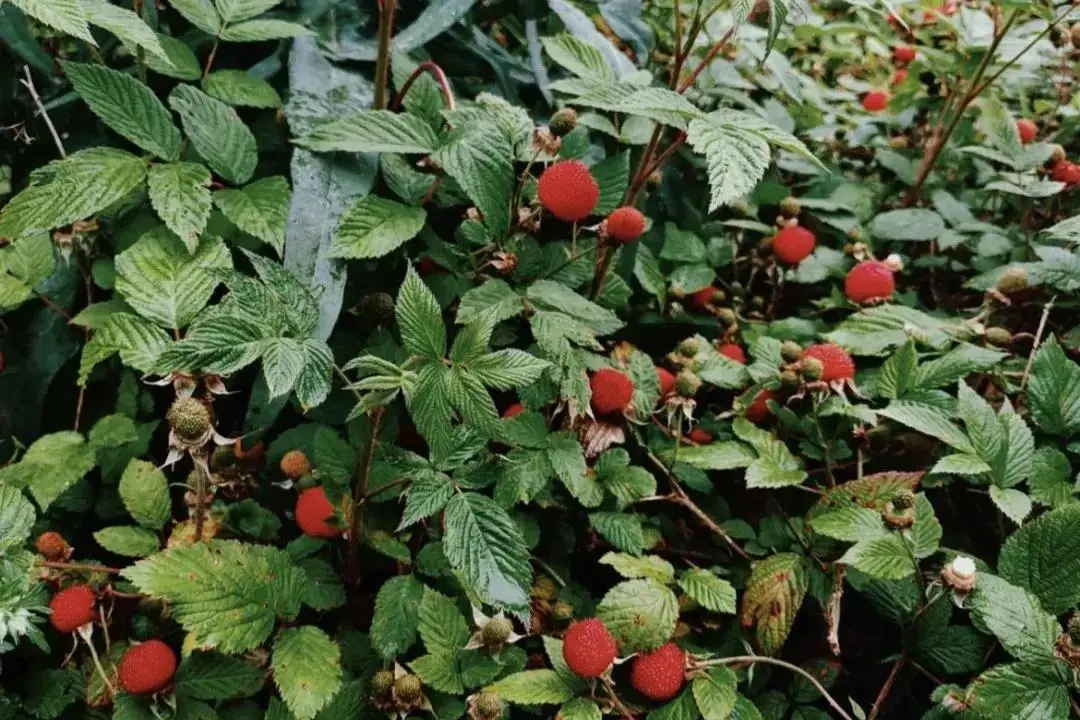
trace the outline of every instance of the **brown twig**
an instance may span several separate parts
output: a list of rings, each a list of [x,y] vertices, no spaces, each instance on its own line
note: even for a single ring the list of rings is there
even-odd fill
[[[841,651],[839,635],[842,599],[846,566],[836,563],[833,569],[833,588],[826,607],[825,616],[827,627],[827,640],[830,650],[835,657],[840,657]]]
[[[455,98],[446,75],[439,65],[430,60],[419,63],[394,97],[389,109],[396,112],[400,109],[405,97],[414,83],[425,71],[431,74],[440,88],[448,110],[452,111],[456,108]]]
[[[207,468],[199,461],[194,461],[196,481],[195,494],[195,519],[194,540],[197,544],[203,541],[206,508],[206,496],[209,483],[209,473]]]
[[[379,0],[378,51],[375,74],[374,107],[379,110],[387,108],[387,89],[390,64],[390,49],[393,30],[393,21],[396,8],[396,0]]]
[[[67,154],[62,141],[51,119],[46,110],[33,82],[29,66],[24,66],[25,79],[19,81],[26,87],[40,114],[44,120],[60,156],[66,158]]]
[[[895,662],[870,711],[867,720],[876,720],[880,711],[892,689],[899,675],[907,660],[907,654],[905,650]]]
[[[623,720],[636,720],[633,714],[618,697],[616,693],[610,678],[604,677],[600,679],[608,699],[611,704],[613,709],[617,711]]]
[[[1037,329],[1035,337],[1023,375],[1020,386],[1021,392],[1026,387],[1037,350],[1039,349],[1048,319],[1049,314],[1053,306],[1057,296],[1055,295],[1045,304]]]
[[[600,256],[597,263],[589,295],[589,299],[595,301],[599,295],[603,287],[604,281],[614,259],[616,253],[615,248],[605,245],[599,248]],[[598,240],[598,245],[602,242]]]
[[[762,656],[735,656],[708,660],[698,663],[697,667],[706,667],[761,663],[777,666],[798,674],[811,683],[842,720],[853,720],[850,714],[845,711],[838,701],[833,698],[816,677],[802,668],[777,658]]]
[[[348,539],[346,588],[350,594],[354,594],[359,576],[359,552],[360,542],[363,531],[363,503],[368,494],[368,488],[375,449],[378,441],[377,437],[385,409],[380,407],[374,410],[369,417],[369,430],[362,449],[353,490],[353,508]]]
[[[57,561],[38,560],[37,565],[40,567],[63,570],[98,572],[117,575],[122,573],[121,569],[100,565],[76,563],[72,563]]]
[[[730,40],[734,33],[736,27],[731,27],[720,40],[712,45],[702,60],[691,73],[679,86],[677,92],[681,94],[690,88],[703,71],[711,62],[724,48]]]

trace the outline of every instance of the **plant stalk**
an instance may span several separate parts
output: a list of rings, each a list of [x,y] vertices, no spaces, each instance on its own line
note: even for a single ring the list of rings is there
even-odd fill
[[[388,82],[390,66],[391,43],[393,28],[393,21],[396,8],[396,0],[379,0],[378,52],[375,73],[374,108],[378,110],[387,109]]]
[[[369,415],[369,429],[362,448],[353,489],[353,503],[348,541],[346,586],[349,594],[354,596],[359,577],[359,552],[360,542],[363,531],[364,501],[368,495],[369,481],[378,433],[385,410],[384,408],[378,408]]]

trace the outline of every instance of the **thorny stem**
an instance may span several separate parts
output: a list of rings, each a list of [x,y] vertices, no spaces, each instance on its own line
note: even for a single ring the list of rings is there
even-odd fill
[[[195,496],[195,522],[194,541],[198,543],[202,542],[204,533],[206,496],[209,483],[209,475],[208,470],[200,461],[194,462],[196,479]]]
[[[730,40],[736,28],[732,27],[724,34],[720,40],[712,45],[702,60],[691,73],[688,78],[680,84],[677,91],[681,94],[691,87],[696,80],[703,71],[711,62],[724,48]]]
[[[353,505],[347,553],[347,588],[351,595],[355,593],[359,575],[359,550],[364,518],[363,501],[367,496],[371,470],[379,430],[385,409],[380,407],[374,410],[369,417],[369,428],[362,450],[353,490]]]
[[[387,105],[388,80],[390,65],[390,48],[393,29],[393,22],[396,5],[396,0],[379,0],[378,52],[375,73],[374,108],[378,110],[385,109]]]
[[[709,660],[698,663],[698,667],[706,667],[761,663],[781,667],[798,674],[811,683],[842,720],[854,720],[812,674],[797,666],[779,659],[765,656],[734,656]]]
[[[121,569],[101,565],[73,563],[54,561],[39,560],[36,564],[40,567],[63,570],[98,572],[109,574],[121,574]]]
[[[876,720],[881,709],[884,703],[892,689],[902,669],[906,663],[907,657],[906,651],[904,651],[894,664],[872,707],[866,720]]]
[[[1020,390],[1023,391],[1029,379],[1031,370],[1037,350],[1040,346],[1042,338],[1048,319],[1049,314],[1053,306],[1057,296],[1055,295],[1046,303],[1038,325],[1034,341],[1021,381]]]
[[[202,79],[204,83],[205,83],[213,65],[220,43],[220,38],[215,38],[212,48],[205,64]]]
[[[604,281],[616,254],[615,248],[604,245],[600,250],[601,255],[598,261],[594,275],[592,285],[590,290],[589,299],[595,301],[599,295],[603,287]]]
[[[610,679],[602,676],[601,681],[606,695],[611,704],[613,709],[617,711],[623,720],[635,720],[635,717],[625,705],[618,697]]]
[[[390,111],[398,111],[405,97],[415,81],[426,71],[433,76],[441,91],[449,111],[453,111],[456,106],[455,98],[449,84],[447,77],[441,67],[432,61],[425,61],[418,64],[396,95],[390,105]]]
[[[37,91],[33,81],[29,66],[24,66],[25,79],[20,81],[27,89],[38,110],[38,114],[40,114],[44,120],[56,147],[61,157],[67,157],[66,151],[59,135],[50,117],[47,112]]]

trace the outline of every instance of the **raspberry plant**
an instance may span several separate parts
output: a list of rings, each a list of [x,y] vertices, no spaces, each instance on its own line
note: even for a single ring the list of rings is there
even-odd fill
[[[941,2],[537,0],[518,4],[469,0],[6,0],[0,7],[0,365],[0,718],[114,717],[120,720],[556,717],[565,720],[1064,719],[1080,715],[1080,504],[1075,473],[1080,441],[1078,145],[1075,94],[1080,25],[1071,2]]]

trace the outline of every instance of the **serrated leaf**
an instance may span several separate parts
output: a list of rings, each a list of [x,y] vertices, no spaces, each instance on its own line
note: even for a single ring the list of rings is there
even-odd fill
[[[931,473],[936,474],[977,475],[990,473],[991,469],[990,465],[975,455],[968,453],[956,453],[942,458],[931,468]]]
[[[403,529],[442,510],[454,494],[454,486],[450,478],[444,474],[432,471],[419,473],[414,476],[409,488],[406,503],[398,529]]]
[[[170,4],[186,19],[198,28],[211,35],[217,36],[221,29],[222,23],[212,0],[170,0]]]
[[[744,627],[754,626],[758,645],[764,653],[772,655],[779,651],[789,635],[808,588],[809,570],[806,558],[792,553],[779,553],[763,560],[754,565],[743,596],[740,617]]]
[[[419,631],[428,652],[437,655],[452,656],[460,650],[468,643],[470,635],[467,623],[453,600],[425,586],[419,609]]]
[[[912,557],[912,551],[899,534],[894,533],[887,535],[858,542],[849,548],[837,562],[849,565],[873,577],[888,580],[902,579],[916,572],[916,566]]]
[[[221,70],[208,74],[203,87],[207,94],[232,106],[262,108],[280,108],[283,104],[280,95],[267,81],[247,71],[237,70]]]
[[[0,485],[0,551],[6,552],[19,547],[29,538],[36,518],[36,514],[32,505],[24,496],[20,490],[6,485]]]
[[[303,591],[304,573],[294,566],[287,553],[271,547],[250,545],[228,540],[216,540],[195,545],[174,547],[138,562],[122,572],[145,595],[167,601],[177,622],[192,634],[197,644],[227,653],[245,652],[263,643],[270,635],[278,618],[290,620],[299,612]]]
[[[687,448],[679,448],[677,457],[679,461],[704,470],[725,470],[748,467],[756,461],[757,455],[748,445],[734,441],[722,441],[704,445],[700,445]],[[664,455],[669,458],[673,453],[669,452]]]
[[[877,414],[893,420],[929,436],[937,438],[959,451],[975,457],[975,450],[967,436],[958,428],[944,412],[933,406],[915,401],[898,400],[892,402],[885,409],[877,410]]]
[[[321,709],[327,705],[342,685],[341,648],[321,630],[312,626],[286,629],[278,635],[273,647],[272,666],[274,682],[293,715],[299,720],[312,720]]]
[[[134,12],[124,7],[112,4],[104,0],[84,0],[82,4],[88,21],[92,25],[103,28],[117,37],[126,45],[143,48],[162,65],[171,64],[168,54],[163,47],[158,37],[145,21]]]
[[[913,338],[920,344],[937,349],[946,349],[954,337],[966,332],[958,322],[948,322],[934,317],[916,309],[900,305],[888,304],[862,310],[850,316],[824,336],[828,341],[840,345],[855,355],[881,356],[886,354],[892,349],[903,345]]]
[[[283,20],[268,18],[259,18],[228,26],[220,34],[221,39],[230,42],[257,42],[310,35],[312,32],[302,25]]]
[[[129,462],[120,479],[119,486],[119,494],[126,508],[136,522],[144,527],[155,530],[163,527],[171,517],[171,504],[168,487],[168,482],[163,472],[152,463],[142,460],[134,459]]]
[[[876,390],[884,397],[895,399],[901,397],[913,383],[918,361],[916,350],[913,342],[909,342],[904,345],[884,363],[876,379]]]
[[[602,714],[596,703],[592,700],[578,697],[562,705],[556,716],[556,720],[601,720]]]
[[[1053,656],[1055,643],[1061,632],[1061,628],[1055,617],[1043,609],[1036,598],[1029,592],[989,573],[978,572],[975,587],[970,596],[969,603],[973,623],[982,631],[996,636],[1006,651],[1019,660],[1046,660]]]
[[[95,452],[79,432],[65,431],[42,436],[32,444],[18,462],[0,468],[0,485],[7,485],[19,489],[28,488],[39,508],[44,511],[64,492],[78,481],[96,465]]]
[[[550,280],[539,280],[529,287],[526,294],[527,298],[543,308],[569,316],[580,321],[591,328],[598,335],[607,335],[620,329],[624,324],[613,312],[583,297],[564,285]]]
[[[607,512],[599,512],[588,515],[592,526],[602,537],[613,545],[618,550],[635,555],[641,554],[645,548],[645,538],[641,520],[636,516],[627,513]]]
[[[96,331],[88,343],[84,346],[78,381],[81,387],[85,387],[91,372],[98,363],[118,353],[125,365],[144,372],[149,372],[155,367],[158,357],[170,341],[166,332],[149,321],[128,312],[119,312],[110,315]]]
[[[375,604],[375,610],[371,625],[371,638],[374,649],[384,660],[389,661],[408,650],[415,641],[419,622],[419,605],[424,593],[424,586],[411,575],[402,575],[390,579],[380,587]]]
[[[707,609],[713,612],[735,614],[737,610],[735,588],[726,580],[720,578],[710,571],[701,568],[685,571],[678,580],[679,585],[688,596]]]
[[[1072,472],[1068,458],[1059,449],[1049,446],[1041,446],[1033,454],[1031,477],[1029,481],[1030,496],[1037,502],[1056,508],[1074,501],[1074,487],[1070,480]]]
[[[692,683],[691,689],[698,708],[705,720],[729,720],[735,707],[737,695],[737,679],[733,671],[723,666],[709,669],[705,675],[695,678]]]
[[[998,665],[983,673],[973,681],[965,698],[968,709],[981,717],[1017,720],[1066,720],[1070,715],[1070,697],[1068,684],[1071,673],[1065,663],[1059,660],[1052,662],[1026,662]]]
[[[172,233],[156,230],[148,233],[128,249],[116,256],[116,291],[140,315],[167,328],[179,329],[188,325],[208,302],[220,280],[211,271],[218,269],[230,269],[232,264],[228,249],[218,237],[204,237],[193,254]]]
[[[90,32],[87,22],[86,14],[80,0],[10,0],[22,11],[44,24],[63,33],[69,34],[96,47],[96,42]]]
[[[571,73],[583,79],[603,83],[615,81],[615,75],[611,66],[599,50],[569,33],[562,33],[557,36],[542,38],[541,42],[545,50],[554,61]]]
[[[471,324],[484,318],[486,313],[491,313],[492,322],[497,323],[515,316],[523,310],[521,298],[508,283],[500,279],[490,279],[481,285],[471,289],[461,297],[458,307],[456,322],[460,324]]]
[[[1075,531],[1080,524],[1080,505],[1070,505],[1046,513],[1013,533],[1003,545],[998,561],[998,568],[1002,578],[1033,593],[1047,610],[1056,615],[1064,612],[1080,602],[1080,535]]]
[[[208,169],[198,163],[163,163],[152,166],[148,174],[148,189],[151,205],[169,229],[181,238],[190,252],[195,252],[198,246],[198,236],[203,232],[209,219],[212,205],[210,189],[211,175]]]
[[[923,241],[937,239],[946,229],[944,221],[935,211],[921,208],[911,208],[907,209],[894,210],[879,214],[872,220],[871,231],[875,237],[883,240],[902,241]]]
[[[457,659],[451,655],[442,655],[429,653],[410,662],[409,667],[425,684],[440,692],[450,694],[459,694],[464,692],[464,684],[457,669]]]
[[[410,266],[398,294],[395,309],[398,324],[406,350],[411,353],[432,359],[440,359],[444,357],[447,351],[446,330],[439,305],[434,295],[421,279],[414,269]]]
[[[56,258],[51,238],[43,233],[23,239],[0,249],[0,313],[17,307],[34,296],[53,273],[56,267]]]
[[[234,23],[257,17],[280,4],[283,0],[213,0],[218,13],[224,23]]]
[[[833,539],[850,542],[854,542],[886,536],[889,532],[884,523],[881,513],[867,508],[851,506],[838,508],[814,517],[810,524],[813,531]]]
[[[145,557],[157,551],[161,547],[157,534],[145,528],[129,526],[114,526],[103,528],[94,533],[94,539],[104,549],[112,553],[127,557]]]
[[[180,114],[185,134],[196,151],[216,173],[232,184],[246,183],[253,175],[258,158],[255,138],[251,131],[243,122],[233,108],[189,85],[180,84],[169,95],[169,106]]]
[[[487,690],[496,693],[504,700],[508,702],[527,705],[558,704],[568,701],[576,694],[576,689],[554,670],[543,669],[539,670],[529,670],[513,674],[488,687]]]
[[[346,595],[338,571],[325,560],[312,557],[298,562],[298,566],[304,571],[306,582],[304,592],[303,603],[316,611],[325,611],[342,607],[346,601]],[[229,510],[234,510],[238,505],[232,505]],[[276,520],[276,516],[271,515],[272,519]]]
[[[1051,434],[1070,435],[1080,431],[1080,366],[1070,360],[1055,338],[1051,337],[1040,347],[1033,362],[1028,394],[1032,418],[1040,428]]]
[[[444,144],[432,155],[432,160],[457,183],[483,216],[483,221],[493,238],[500,242],[510,228],[510,206],[514,183],[511,145],[505,134],[492,124],[485,122],[472,122],[453,129]]]
[[[592,212],[597,215],[607,215],[618,207],[629,185],[630,163],[629,153],[624,152],[604,159],[590,168],[590,172],[596,180],[600,190],[600,197]]]
[[[383,257],[397,249],[417,235],[425,225],[427,214],[423,208],[408,206],[375,196],[370,195],[357,201],[343,216],[337,229],[330,251],[331,257],[354,259]]]
[[[678,618],[678,600],[669,588],[652,579],[635,579],[621,582],[610,589],[597,607],[597,615],[604,623],[619,645],[622,653],[650,651],[664,644],[673,636]]]
[[[538,380],[551,363],[522,350],[514,349],[505,349],[485,354],[468,362],[469,372],[473,375],[486,387],[498,390],[509,390],[524,387]]]
[[[972,373],[988,370],[1002,361],[1007,355],[991,349],[964,343],[935,359],[919,364],[913,384],[914,390],[928,390],[948,386],[952,386]]]
[[[990,498],[1002,513],[1019,526],[1032,511],[1032,501],[1028,495],[1014,488],[1002,488],[997,485],[991,485],[989,491]]]
[[[722,206],[749,193],[763,176],[771,161],[771,155],[768,142],[758,134],[740,129],[735,125],[720,122],[711,114],[707,120],[694,120],[690,123],[687,134],[687,141],[694,150],[704,155],[707,163],[710,189],[709,211],[713,212]]]
[[[704,118],[703,113],[684,97],[669,89],[655,86],[634,89],[634,87],[624,83],[614,83],[599,85],[592,83],[585,83],[586,91],[568,101],[573,104],[632,115],[645,118],[680,129],[685,129],[690,121]]]
[[[422,119],[411,115],[397,114],[383,110],[370,110],[317,124],[301,137],[296,139],[297,144],[317,152],[345,152],[362,153],[377,152],[411,154],[430,154],[439,147],[439,140],[432,128]]]
[[[578,502],[588,508],[599,506],[603,500],[603,488],[595,478],[590,476],[582,447],[575,437],[564,434],[551,436],[547,452],[547,457],[556,476]]]
[[[654,580],[663,584],[669,584],[674,581],[675,575],[673,566],[667,561],[660,557],[649,555],[637,557],[622,553],[608,552],[600,559],[599,563],[611,566],[621,576],[627,579],[641,578]]]
[[[230,657],[216,653],[196,652],[184,658],[177,670],[174,687],[176,695],[198,700],[227,700],[250,696],[258,692],[263,686],[263,675],[260,669],[239,658]]]
[[[746,478],[748,488],[774,488],[800,484],[807,478],[807,473],[785,444],[770,433],[755,426],[744,418],[740,417],[733,422],[733,429],[737,437],[752,446],[758,454],[758,458],[752,462],[747,469]]]
[[[924,559],[937,552],[943,533],[943,529],[935,514],[933,506],[925,494],[918,494],[915,506],[915,519],[910,531],[910,538],[912,546],[912,551],[917,559]]]
[[[160,58],[156,55],[152,54],[146,56],[146,62],[147,68],[157,73],[180,80],[191,81],[200,80],[202,73],[202,68],[192,50],[180,39],[159,33],[154,36],[164,52],[165,59]]]
[[[479,596],[497,607],[519,610],[528,605],[528,595],[532,574],[527,546],[517,525],[504,510],[485,496],[474,493],[462,493],[455,496],[448,504],[444,512],[446,529],[443,541],[443,549],[450,564]]]
[[[242,231],[263,241],[275,249],[279,255],[284,251],[286,223],[292,194],[285,177],[275,176],[260,179],[241,188],[219,190],[213,194],[213,201],[222,214]]]

